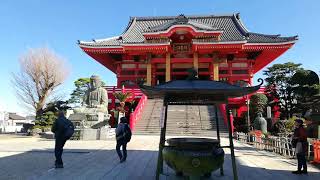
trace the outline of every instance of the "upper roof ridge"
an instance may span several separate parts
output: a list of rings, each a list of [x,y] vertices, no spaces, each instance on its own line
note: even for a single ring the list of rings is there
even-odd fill
[[[239,31],[244,35],[242,36],[248,37],[248,33],[250,32],[245,26],[242,22],[240,17],[240,13],[234,13],[232,17],[232,19],[234,22]]]
[[[177,18],[182,16],[188,18],[188,19],[191,18],[204,18],[221,17],[231,17],[235,15],[233,14],[229,14],[213,15],[215,14],[209,15],[187,15],[181,14],[177,16],[144,16],[146,17],[140,16],[134,17],[137,21],[150,20],[168,20]]]

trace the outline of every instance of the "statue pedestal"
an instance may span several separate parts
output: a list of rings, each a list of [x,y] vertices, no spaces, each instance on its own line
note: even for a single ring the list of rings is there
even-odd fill
[[[108,122],[111,116],[110,114],[106,114],[102,112],[91,113],[81,112],[82,113],[78,113],[70,114],[69,119],[69,120],[73,122],[76,128],[92,128],[96,129],[109,124],[108,123]]]
[[[85,129],[81,129],[80,134],[80,140],[97,140],[98,136],[98,129],[84,128]]]
[[[99,129],[85,128],[80,129],[80,140],[111,140],[115,139],[115,128],[111,128],[110,126],[104,126]]]
[[[80,135],[79,139],[82,140],[103,140],[110,139],[109,136],[109,132],[112,131],[108,123],[111,115],[110,114],[106,114],[102,112],[98,112],[94,113],[90,112],[91,113],[86,113],[84,112],[80,113],[76,112],[78,113],[70,114],[69,119],[69,120],[73,122],[75,128],[80,130]]]

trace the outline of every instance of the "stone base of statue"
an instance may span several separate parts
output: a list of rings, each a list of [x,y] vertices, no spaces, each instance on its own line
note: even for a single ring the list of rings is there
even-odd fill
[[[104,140],[112,138],[109,134],[112,129],[109,125],[109,120],[111,115],[103,112],[98,112],[94,110],[90,111],[84,112],[75,111],[75,113],[69,115],[68,119],[73,123],[75,127],[79,132],[78,136],[80,136],[75,139],[84,140]]]
[[[103,126],[108,125],[108,122],[111,116],[110,114],[107,114],[103,112],[97,112],[93,113],[89,112],[89,113],[84,112],[78,113],[80,112],[75,112],[77,113],[71,114],[68,118],[69,120],[73,122],[76,128],[90,128],[97,129]]]
[[[88,128],[84,128],[80,129],[80,135],[79,140],[104,140],[115,139],[115,129],[110,127],[111,126],[105,126],[98,129]]]

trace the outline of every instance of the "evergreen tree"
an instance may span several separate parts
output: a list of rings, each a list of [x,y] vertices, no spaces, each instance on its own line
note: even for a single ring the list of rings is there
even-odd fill
[[[277,105],[280,107],[281,115],[286,118],[289,119],[295,111],[296,109],[297,103],[296,96],[294,92],[294,88],[292,84],[291,80],[294,74],[299,71],[303,70],[304,69],[300,68],[301,64],[297,64],[290,62],[286,62],[288,63],[280,64],[274,64],[273,66],[269,67],[264,71],[264,75],[268,76],[265,80],[267,84],[266,87],[266,94],[268,97],[271,106]]]
[[[75,87],[76,87],[71,94],[71,96],[69,100],[67,101],[71,104],[79,105],[82,104],[84,95],[85,95],[85,92],[89,89],[90,85],[90,78],[80,78],[75,81],[74,82]]]
[[[83,102],[83,98],[86,92],[90,87],[90,78],[80,78],[75,81],[74,82],[75,87],[76,87],[73,91],[70,96],[71,96],[69,100],[68,101],[69,104],[77,105],[81,105]],[[102,80],[101,85],[104,86],[105,86],[105,84]]]

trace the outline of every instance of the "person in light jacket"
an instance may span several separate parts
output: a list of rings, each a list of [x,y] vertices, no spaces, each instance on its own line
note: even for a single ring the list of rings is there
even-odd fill
[[[127,123],[127,119],[126,117],[122,117],[120,118],[120,122],[118,125],[116,129],[116,140],[117,142],[116,146],[116,150],[120,160],[120,164],[121,163],[125,161],[126,161],[127,156],[127,152],[126,147],[128,142],[130,141],[132,133],[131,134],[131,130],[128,124]],[[121,153],[120,148],[122,146],[123,153]]]
[[[295,128],[292,140],[292,146],[295,147],[295,152],[297,157],[298,163],[298,169],[299,170],[291,172],[294,174],[305,174],[309,173],[307,172],[306,153],[308,144],[307,142],[307,138],[306,131],[303,126],[303,120],[299,119],[298,119],[296,120],[295,121]],[[303,171],[302,169],[303,166]]]

